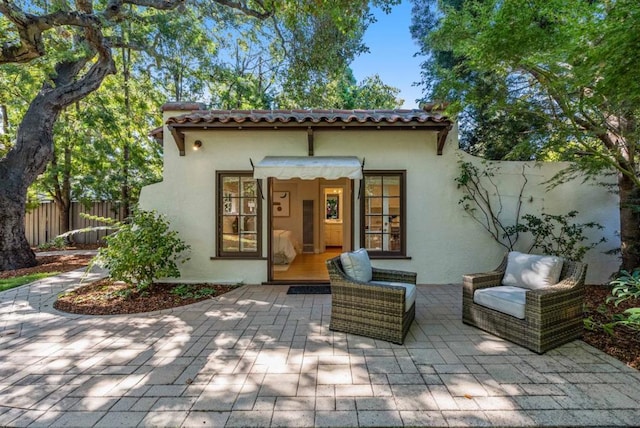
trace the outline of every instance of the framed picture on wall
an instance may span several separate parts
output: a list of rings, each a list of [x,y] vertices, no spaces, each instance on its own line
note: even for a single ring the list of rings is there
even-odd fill
[[[286,191],[274,191],[272,204],[273,212],[273,217],[288,217],[290,214],[290,192]]]

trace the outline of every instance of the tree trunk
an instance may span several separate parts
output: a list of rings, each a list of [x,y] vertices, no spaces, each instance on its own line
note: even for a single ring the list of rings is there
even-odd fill
[[[58,167],[58,156],[54,148],[51,165],[56,168],[56,174],[53,180],[53,191],[52,195],[55,203],[59,211],[59,220],[60,232],[63,233],[70,231],[71,225],[70,221],[71,215],[71,148],[68,143],[65,143],[63,149],[64,157],[61,175]],[[71,244],[71,238],[66,241]]]
[[[18,268],[35,266],[37,264],[34,252],[31,249],[25,235],[25,228],[24,224],[25,218],[26,193],[19,192],[15,192],[9,187],[4,184],[8,184],[3,178],[0,182],[0,205],[3,209],[0,209],[0,271],[18,269]]]
[[[640,267],[640,215],[637,211],[640,201],[640,191],[629,178],[624,175],[620,174],[618,180],[620,203],[620,232],[621,240],[622,268],[630,272],[636,268]]]
[[[27,192],[28,186],[36,179],[37,175],[43,172],[53,153],[53,126],[58,115],[58,111],[44,101],[44,97],[38,96],[31,104],[20,125],[17,134],[16,144],[0,162],[0,230],[0,271],[35,266],[36,262],[35,255],[31,249],[25,235],[25,219]]]
[[[7,110],[6,105],[2,104],[0,106],[0,135],[8,133],[9,123]]]
[[[56,73],[52,80],[56,87],[46,83],[31,103],[17,131],[15,144],[5,157],[0,160],[0,271],[34,266],[36,262],[35,256],[26,239],[24,221],[28,188],[44,170],[53,157],[53,128],[61,110],[97,89],[107,75],[116,71],[109,49],[102,49],[97,59],[80,79],[78,75],[90,58],[81,58],[74,62],[59,62],[55,68]]]

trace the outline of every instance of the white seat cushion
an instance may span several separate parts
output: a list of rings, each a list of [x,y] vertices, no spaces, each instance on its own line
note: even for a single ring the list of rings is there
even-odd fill
[[[362,248],[353,252],[345,252],[340,255],[340,258],[344,272],[350,277],[358,281],[365,282],[370,282],[372,278],[372,266],[366,250]]]
[[[507,267],[501,285],[535,289],[543,288],[558,283],[563,264],[563,258],[555,256],[547,256],[526,254],[514,251],[508,253]]]
[[[400,286],[405,288],[405,312],[407,312],[415,302],[416,298],[416,287],[414,284],[398,282],[384,281],[371,281],[370,284],[385,285],[396,286]]]
[[[478,304],[521,319],[525,319],[525,311],[526,295],[527,289],[511,286],[498,286],[475,290],[474,294],[474,302]]]

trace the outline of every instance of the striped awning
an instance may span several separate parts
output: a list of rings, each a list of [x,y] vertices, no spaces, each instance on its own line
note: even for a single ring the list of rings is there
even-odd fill
[[[358,179],[362,179],[362,166],[357,157],[353,156],[268,156],[254,166],[254,178],[259,179],[267,178],[271,177],[281,179],[285,179],[298,178],[306,180],[321,178],[332,180],[341,178]]]

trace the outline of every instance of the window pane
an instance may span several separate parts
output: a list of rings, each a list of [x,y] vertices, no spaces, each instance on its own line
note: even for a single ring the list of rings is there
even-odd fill
[[[382,176],[365,176],[365,196],[381,196],[382,192]]]
[[[385,210],[385,214],[399,216],[400,212],[400,198],[398,197],[391,197],[389,198],[384,198],[386,199]]]
[[[384,196],[393,196],[400,197],[400,176],[385,176],[383,179],[384,186],[383,191]]]
[[[257,187],[256,180],[251,177],[242,177],[242,196],[245,197],[256,196],[257,191],[256,193]]]
[[[244,232],[257,232],[257,224],[256,217],[254,216],[243,216],[242,219],[242,229],[240,229]]]
[[[378,214],[382,213],[383,198],[377,197],[375,198],[371,197],[367,197],[369,198],[365,198],[365,214]]]
[[[239,187],[239,181],[240,181],[239,177],[232,177],[228,176],[223,178],[223,196],[240,196]]]
[[[237,234],[238,232],[238,216],[224,216],[223,219],[223,233],[228,234]]]
[[[241,251],[246,252],[253,252],[257,251],[257,235],[255,234],[245,234],[241,235]]]
[[[367,232],[381,232],[382,230],[382,217],[380,216],[366,216],[365,221],[365,227]]]
[[[239,250],[239,242],[238,235],[235,235],[223,234],[223,243],[222,247],[223,251],[228,252],[238,252]]]
[[[242,201],[242,214],[255,214],[256,212],[257,202],[256,198],[243,198]]]
[[[369,250],[382,250],[382,235],[380,234],[366,234],[365,237],[365,247]]]
[[[223,210],[224,208],[223,214],[233,214],[238,213],[239,198],[235,197],[231,197],[229,193],[228,195],[223,197]]]

